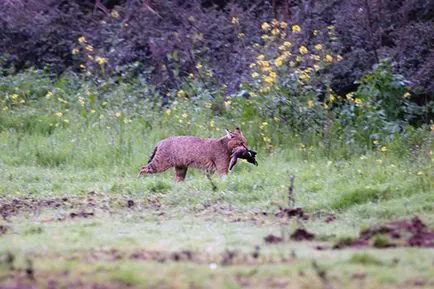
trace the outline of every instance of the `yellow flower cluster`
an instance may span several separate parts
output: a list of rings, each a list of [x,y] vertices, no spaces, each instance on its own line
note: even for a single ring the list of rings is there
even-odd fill
[[[116,10],[112,10],[111,15],[113,18],[118,18],[119,16],[119,12]]]
[[[98,56],[95,58],[95,60],[98,64],[102,66],[103,65],[107,63],[107,62],[106,58]]]

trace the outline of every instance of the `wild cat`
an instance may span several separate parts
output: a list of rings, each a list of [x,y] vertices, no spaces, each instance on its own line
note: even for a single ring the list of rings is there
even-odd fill
[[[240,129],[241,128],[237,128],[233,131],[226,130],[226,135],[220,138],[203,138],[192,136],[174,136],[161,140],[155,147],[147,164],[140,169],[139,177],[145,174],[149,174],[162,172],[174,166],[177,183],[184,180],[189,167],[199,168],[209,172],[213,172],[217,171],[219,175],[223,176],[227,174],[230,164],[235,163],[237,158],[244,152],[250,152],[247,141]]]

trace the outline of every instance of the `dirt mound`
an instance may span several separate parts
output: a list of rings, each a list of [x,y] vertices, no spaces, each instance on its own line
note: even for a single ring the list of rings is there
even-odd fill
[[[149,195],[145,200],[139,197],[133,198],[128,195],[111,195],[101,192],[90,191],[86,194],[81,194],[70,196],[49,197],[47,196],[4,197],[0,196],[0,216],[5,220],[24,213],[31,213],[38,214],[45,209],[52,209],[64,211],[65,216],[57,219],[59,221],[63,220],[68,216],[72,218],[79,217],[88,217],[92,215],[80,213],[81,212],[93,211],[97,209],[111,213],[121,212],[125,209],[138,211],[150,208],[156,210],[164,209],[164,206],[160,202],[163,196],[154,194]]]
[[[295,241],[302,241],[306,240],[311,241],[314,237],[315,236],[314,234],[309,232],[304,229],[302,229],[298,228],[300,229],[295,230],[293,234],[291,234],[290,238]]]
[[[283,238],[270,234],[264,237],[264,241],[267,243],[271,243],[270,244],[283,242]]]
[[[378,248],[383,248],[403,246],[424,247],[434,248],[434,230],[430,230],[418,216],[411,219],[406,219],[394,220],[382,225],[378,225],[361,231],[357,239],[352,239],[342,240],[333,247],[335,249],[340,249],[350,247],[366,247],[370,246]]]

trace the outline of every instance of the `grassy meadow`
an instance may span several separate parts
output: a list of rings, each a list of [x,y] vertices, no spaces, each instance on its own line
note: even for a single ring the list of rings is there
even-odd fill
[[[430,227],[434,227],[433,161],[429,151],[402,156],[386,151],[372,150],[339,157],[338,147],[329,158],[321,148],[303,145],[301,136],[281,137],[282,141],[271,151],[252,140],[250,127],[261,126],[253,121],[245,125],[245,133],[254,148],[258,147],[258,167],[240,161],[228,176],[222,179],[215,175],[210,178],[217,188],[213,191],[211,182],[202,171],[190,169],[185,182],[175,184],[173,171],[137,178],[140,165],[146,162],[157,140],[176,133],[176,129],[162,122],[147,126],[137,119],[120,123],[114,115],[113,122],[96,126],[77,117],[47,133],[43,123],[45,115],[41,114],[31,123],[31,128],[8,128],[0,132],[0,200],[2,216],[0,242],[0,283],[3,288],[26,288],[34,283],[40,288],[166,288],[432,288],[434,284],[434,250],[425,248],[403,247],[380,249],[374,247],[331,249],[339,241],[357,238],[361,229],[395,219],[419,217]],[[310,219],[278,217],[276,213],[288,206],[289,174],[294,176],[294,206],[302,208]],[[293,241],[288,237],[300,227],[316,235],[312,241]],[[223,122],[213,131],[198,129],[191,134],[216,137],[224,133],[222,127],[232,124]],[[266,243],[263,238],[270,234],[282,237],[284,242]],[[6,120],[23,116],[10,114]],[[332,221],[326,221],[325,216],[333,216]]]

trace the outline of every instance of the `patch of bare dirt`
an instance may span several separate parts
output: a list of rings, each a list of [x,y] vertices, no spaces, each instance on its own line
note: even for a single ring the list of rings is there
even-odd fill
[[[314,219],[320,219],[327,223],[332,222],[336,220],[336,215],[335,215],[331,213],[320,211],[315,212],[311,214],[307,214],[304,210],[304,209],[299,207],[295,208],[282,208],[280,207],[278,211],[275,213],[275,217],[292,219],[293,218],[305,220]]]
[[[152,261],[161,263],[174,262],[188,262],[198,264],[210,264],[214,263],[220,266],[241,265],[254,265],[267,264],[288,263],[295,259],[289,254],[284,253],[273,256],[267,255],[262,255],[260,247],[256,246],[251,252],[245,252],[238,250],[232,250],[228,249],[220,253],[211,253],[202,251],[184,250],[171,251],[139,249],[129,251],[125,250],[111,249],[94,249],[83,251],[76,251],[67,256],[56,253],[50,254],[43,254],[33,253],[28,256],[33,259],[52,259],[81,260],[88,263],[92,262],[124,260]]]
[[[105,283],[99,283],[87,280],[83,280],[69,276],[69,272],[67,271],[59,273],[47,272],[37,272],[31,279],[24,270],[17,269],[8,273],[7,279],[1,280],[0,287],[2,289],[32,289],[41,288],[54,289],[58,288],[75,289],[116,289],[127,288],[126,284],[119,282],[112,281]]]
[[[70,216],[72,219],[77,218],[88,218],[93,216],[96,215],[92,212],[78,211],[80,212],[74,212],[70,213]]]
[[[0,236],[4,234],[6,234],[7,230],[8,232],[9,226],[5,225],[1,225],[0,223]]]
[[[278,236],[272,235],[274,234],[270,234],[266,236],[265,235],[264,240],[265,242],[271,244],[279,243],[283,242],[283,238]]]
[[[4,220],[25,213],[39,214],[41,210],[48,209],[65,210],[64,217],[60,217],[55,221],[61,221],[67,218],[87,218],[93,216],[96,210],[100,210],[112,214],[120,212],[124,209],[139,211],[147,209],[151,209],[154,211],[162,211],[166,208],[161,203],[161,194],[153,194],[149,195],[145,198],[117,195],[111,195],[100,192],[91,191],[90,193],[70,196],[50,197],[35,197],[31,196],[17,197],[0,197],[0,215]]]
[[[434,230],[428,228],[426,224],[417,216],[411,219],[402,219],[389,221],[388,223],[381,225],[377,225],[361,231],[357,239],[353,239],[343,240],[337,243],[333,248],[335,249],[339,249],[351,247],[370,247],[383,248],[403,246],[422,247],[434,248]]]
[[[295,241],[305,241],[303,240],[309,241],[314,240],[312,239],[316,236],[312,233],[311,233],[304,229],[300,228],[298,228],[291,234],[290,238]]]

